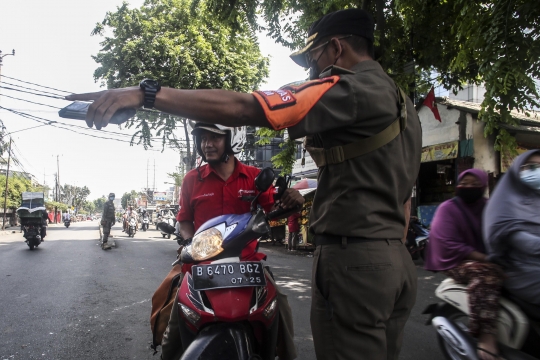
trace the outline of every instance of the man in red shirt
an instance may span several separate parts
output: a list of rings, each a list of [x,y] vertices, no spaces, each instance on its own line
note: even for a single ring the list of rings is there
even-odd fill
[[[192,238],[198,228],[207,221],[217,216],[228,214],[242,214],[250,211],[251,200],[257,193],[254,183],[255,178],[261,170],[243,164],[235,158],[234,154],[240,152],[245,141],[245,128],[234,128],[197,123],[192,133],[194,137],[198,153],[207,164],[187,173],[183,181],[181,193],[180,210],[176,218],[180,226],[180,235],[185,239]],[[280,310],[279,332],[281,336],[278,340],[278,355],[280,359],[292,359],[297,358],[293,340],[293,326],[291,310],[286,295],[282,294],[276,286],[278,293],[277,299]],[[179,359],[182,354],[182,347],[179,341],[178,324],[178,305],[175,300],[168,327],[163,336],[162,345],[162,359],[166,360]],[[283,208],[291,208],[303,204],[304,200],[296,189],[287,189],[280,200],[279,206]],[[273,186],[259,197],[258,202],[267,213],[274,207]],[[242,252],[242,258],[246,258],[257,254],[257,241],[252,241]]]
[[[299,222],[298,218],[299,219],[302,215],[300,213],[296,213],[288,217],[288,229],[289,233],[288,242],[288,250],[296,250],[296,248],[298,241],[298,237],[300,229]]]

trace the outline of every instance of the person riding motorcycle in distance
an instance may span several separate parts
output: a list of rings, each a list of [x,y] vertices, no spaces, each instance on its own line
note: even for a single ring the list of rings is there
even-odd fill
[[[181,238],[188,239],[192,238],[198,228],[205,222],[217,216],[228,214],[242,214],[250,211],[250,202],[242,199],[244,195],[256,195],[254,180],[261,170],[243,164],[233,155],[240,152],[245,141],[245,128],[232,128],[219,125],[211,125],[200,123],[196,123],[192,132],[198,153],[207,164],[187,173],[183,181],[181,199],[180,210],[176,218],[180,225]],[[280,336],[277,347],[277,355],[284,360],[297,358],[293,340],[293,326],[291,309],[287,301],[287,296],[281,293],[278,291],[277,301],[280,309],[279,330]],[[163,336],[162,344],[162,359],[167,360],[180,359],[182,352],[182,346],[180,342],[178,310],[178,302],[174,301],[168,327]],[[294,189],[287,189],[281,200],[281,207],[290,208],[303,204],[304,198]],[[264,254],[257,253],[257,241],[252,241],[242,252],[241,257],[261,260],[265,258]],[[274,207],[273,187],[259,197],[259,204],[267,212]]]
[[[149,222],[149,216],[146,210],[147,209],[143,209],[142,211],[141,218],[143,222],[142,226],[145,226],[144,223],[144,219],[147,219]],[[148,227],[148,224],[146,224],[146,228]]]
[[[111,249],[111,247],[108,243],[108,238],[110,234],[111,228],[115,223],[115,208],[114,204],[115,194],[111,192],[108,197],[108,201],[105,202],[102,216],[101,223],[103,230],[102,249],[104,250]]]
[[[136,216],[136,214],[132,207],[133,206],[129,206],[127,211],[125,212],[124,217],[124,223],[123,225],[124,229],[123,231],[128,233],[129,221],[132,216]]]

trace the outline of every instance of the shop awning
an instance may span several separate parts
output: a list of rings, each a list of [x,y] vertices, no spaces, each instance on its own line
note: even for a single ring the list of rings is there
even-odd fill
[[[421,162],[428,162],[446,160],[450,159],[457,158],[458,154],[459,145],[459,141],[451,141],[453,142],[444,143],[425,147],[422,149],[422,153]]]

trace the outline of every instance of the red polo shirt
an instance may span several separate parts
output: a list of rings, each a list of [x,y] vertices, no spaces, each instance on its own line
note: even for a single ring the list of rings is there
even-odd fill
[[[195,232],[205,222],[215,217],[226,214],[242,214],[250,211],[250,202],[241,200],[242,195],[247,196],[255,196],[257,192],[253,181],[260,171],[255,167],[244,165],[234,157],[235,167],[233,174],[225,181],[208,165],[201,166],[199,170],[203,181],[199,181],[197,169],[192,170],[186,174],[182,184],[180,204],[180,210],[177,216],[177,221],[193,221]],[[273,187],[260,196],[258,202],[267,213],[272,207],[274,202],[273,197]]]

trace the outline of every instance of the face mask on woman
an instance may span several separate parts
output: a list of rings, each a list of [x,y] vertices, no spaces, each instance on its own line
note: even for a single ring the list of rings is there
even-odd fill
[[[524,170],[520,172],[520,177],[522,182],[526,185],[533,189],[540,191],[540,167],[538,167],[534,169]]]
[[[483,187],[462,187],[458,186],[457,188],[456,186],[456,196],[460,197],[467,204],[475,202],[481,198],[483,196],[485,188]]]

